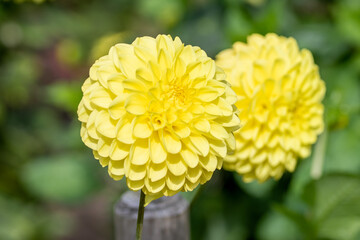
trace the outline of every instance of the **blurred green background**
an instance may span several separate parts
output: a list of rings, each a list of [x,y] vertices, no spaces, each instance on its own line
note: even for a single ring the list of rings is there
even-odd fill
[[[271,181],[261,185],[256,183],[244,184],[238,176],[228,172],[218,171],[191,205],[191,217],[192,239],[225,240],[257,239],[264,240],[327,239],[360,239],[360,26],[360,0],[354,0],[124,0],[67,0],[41,1],[0,1],[0,240],[41,240],[48,239],[71,240],[85,239],[92,240],[113,238],[112,209],[114,203],[126,189],[124,181],[116,182],[111,180],[81,141],[79,136],[80,124],[77,120],[76,111],[81,95],[80,86],[87,76],[89,68],[95,59],[107,53],[110,46],[118,42],[130,42],[137,36],[167,33],[180,36],[184,43],[200,46],[212,57],[235,41],[245,41],[248,34],[275,32],[282,35],[295,37],[301,47],[311,49],[327,86],[326,105],[326,131],[314,147],[312,156],[300,162],[295,174],[286,174],[279,182]],[[183,194],[188,199],[193,198],[194,194]]]

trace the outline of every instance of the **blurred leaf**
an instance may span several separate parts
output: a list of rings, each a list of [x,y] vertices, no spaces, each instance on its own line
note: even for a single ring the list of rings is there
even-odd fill
[[[240,41],[245,41],[247,36],[253,32],[254,32],[254,29],[250,19],[249,19],[241,8],[237,8],[233,7],[232,8],[228,8],[226,12],[225,13],[225,22],[224,24],[227,36],[228,36],[231,41],[231,42]]]
[[[351,41],[359,47],[360,47],[360,32],[358,31],[360,24],[360,2],[357,0],[344,0],[340,1],[334,6],[333,10],[335,17],[337,26],[339,30],[343,35],[346,38]]]
[[[304,192],[304,197],[311,207],[311,217],[313,222],[316,222],[316,226],[318,226],[318,236],[323,238],[332,239],[343,239],[349,240],[353,239],[360,230],[360,177],[356,176],[341,174],[326,175],[318,181],[314,181],[308,185]],[[311,196],[311,200],[309,202],[309,196]]]
[[[306,48],[310,50],[314,56],[317,64],[321,63],[330,65],[334,63],[342,57],[349,50],[349,46],[343,42],[343,40],[337,31],[333,27],[328,21],[324,23],[312,23],[299,25],[291,29],[289,29],[288,34],[293,37],[298,41],[300,48]]]
[[[264,34],[268,33],[269,32],[278,32],[280,25],[283,23],[284,19],[285,6],[286,1],[282,0],[279,0],[275,1],[268,1],[261,10],[261,11],[255,13],[257,13],[254,20],[256,25],[257,32]],[[256,0],[254,1],[258,1],[260,0]],[[253,1],[255,0],[250,0]]]
[[[70,66],[75,66],[79,64],[82,58],[83,52],[81,45],[79,42],[73,39],[65,39],[58,43],[58,44],[56,48],[56,53],[57,57],[60,62]]]
[[[255,181],[249,183],[245,183],[242,179],[241,175],[234,173],[234,177],[239,186],[246,192],[252,196],[258,197],[259,198],[264,197],[269,194],[271,190],[272,190],[276,183],[276,181],[272,179],[262,183]]]
[[[223,31],[223,27],[222,23],[217,20],[219,18],[220,12],[217,10],[212,10],[202,14],[192,21],[185,22],[178,27],[174,33],[176,35],[181,36],[181,40],[186,44],[189,44],[195,46],[200,46],[206,52],[208,56],[213,57],[222,49],[227,46],[226,40],[222,34],[213,34],[216,33],[220,33]]]
[[[18,46],[22,41],[23,39],[23,32],[21,26],[16,22],[5,22],[7,23],[3,23],[0,28],[0,41],[6,46],[10,48]]]
[[[81,86],[81,82],[77,81],[69,82],[62,81],[58,81],[51,85],[46,88],[47,96],[48,96],[47,100],[51,102],[53,104],[61,109],[74,113],[77,111],[78,104],[79,104],[82,97]]]
[[[293,194],[296,196],[300,196],[304,188],[308,183],[308,182],[312,180],[310,173],[311,173],[311,170],[312,160],[310,156],[309,158],[302,160],[299,161],[296,170],[293,174],[293,176],[291,182],[290,189],[289,193]]]
[[[8,200],[0,195],[0,212],[1,210],[0,219],[0,238],[3,239],[14,240],[18,240],[29,239],[35,235],[36,231],[36,226],[38,222],[40,216],[35,217],[37,218],[32,219],[33,211],[30,209],[23,206],[15,202]]]
[[[69,154],[65,155],[62,155],[50,157],[44,157],[29,163],[22,171],[22,180],[26,188],[34,195],[46,201],[52,201],[68,203],[76,202],[82,200],[92,192],[97,185],[97,180],[89,168],[84,161],[81,161],[83,155],[75,154]]]
[[[293,239],[291,240],[302,239],[298,236],[302,236],[301,235],[295,224],[283,215],[277,212],[270,212],[262,218],[257,229],[257,238],[260,240],[286,240]]]
[[[69,232],[70,228],[71,220],[68,215],[56,213],[54,214],[43,211],[39,208],[31,204],[23,202],[13,198],[10,198],[0,195],[0,239],[5,240],[20,240],[43,239],[54,239],[55,237],[59,237]]]
[[[184,13],[184,8],[183,4],[181,0],[174,0],[170,1],[166,0],[150,0],[152,1],[144,0],[139,0],[137,6],[138,11],[145,16],[155,20],[159,23],[164,25],[167,27],[171,27],[180,20]]]
[[[15,53],[10,55],[4,65],[0,67],[0,71],[2,75],[2,79],[0,82],[0,98],[7,104],[11,106],[18,106],[27,103],[30,96],[30,91],[33,86],[38,78],[40,69],[38,64],[37,57],[31,55],[26,53]]]
[[[258,7],[263,5],[268,0],[247,0],[245,1],[252,5]]]
[[[321,73],[323,78],[326,82],[327,92],[327,96],[326,103],[329,107],[334,108],[339,108],[339,110],[348,114],[354,112],[358,111],[360,108],[360,83],[358,80],[358,75],[357,73],[358,69],[354,69],[353,66],[341,65],[336,68],[333,67],[329,68],[322,68]],[[341,79],[341,81],[338,80]]]
[[[220,239],[227,240],[245,240],[246,238],[246,230],[240,226],[233,227],[225,222],[224,219],[219,216],[215,218],[212,218],[207,229],[206,236],[205,234],[204,239],[209,240],[216,240]]]
[[[309,239],[313,239],[315,233],[313,227],[309,221],[305,218],[303,214],[293,210],[287,207],[282,205],[276,204],[275,206],[274,204],[274,209],[279,213],[286,217],[286,218],[294,223],[299,229],[303,235],[304,236],[305,236]]]
[[[324,172],[342,172],[349,173],[360,174],[360,164],[359,157],[360,135],[359,130],[360,120],[360,116],[356,115],[351,117],[348,127],[342,130],[333,131],[329,132],[328,145],[326,153],[326,157],[324,167]]]
[[[0,126],[1,126],[6,116],[6,110],[4,105],[0,102]]]

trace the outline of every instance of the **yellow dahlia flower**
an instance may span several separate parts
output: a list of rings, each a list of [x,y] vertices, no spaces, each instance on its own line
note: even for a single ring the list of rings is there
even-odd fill
[[[248,39],[248,44],[238,42],[234,43],[233,48],[222,51],[217,57],[216,63],[223,68],[238,98],[236,105],[239,110],[239,118],[245,121],[243,127],[235,133],[236,143],[236,150],[234,154],[226,158],[224,162],[224,169],[235,170],[242,175],[244,181],[251,181],[255,179],[262,182],[271,177],[280,178],[285,171],[294,171],[298,157],[304,158],[310,155],[311,144],[315,143],[317,137],[323,130],[323,107],[321,103],[325,92],[325,86],[319,75],[318,67],[314,63],[312,55],[307,49],[299,50],[297,43],[293,38],[280,37],[275,34],[268,34],[264,36],[253,34]]]
[[[185,46],[177,36],[174,40],[169,36],[160,35],[156,38],[146,37],[137,38],[132,44],[117,44],[110,49],[109,54],[98,59],[90,70],[90,76],[82,86],[83,96],[78,108],[78,118],[82,122],[81,136],[84,143],[91,149],[102,166],[108,166],[109,175],[116,180],[126,177],[128,187],[133,191],[141,190],[152,199],[162,196],[171,196],[180,191],[191,191],[199,184],[208,182],[216,168],[222,167],[222,160],[229,150],[235,150],[235,141],[232,131],[237,130],[239,125],[239,119],[235,112],[236,95],[225,80],[225,74],[205,52],[198,47]]]

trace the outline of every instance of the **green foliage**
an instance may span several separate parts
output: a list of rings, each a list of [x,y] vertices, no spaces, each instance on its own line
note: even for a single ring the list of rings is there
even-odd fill
[[[1,213],[0,218],[0,233],[1,239],[12,240],[34,239],[38,239],[42,238],[49,239],[57,238],[65,235],[70,228],[71,230],[72,219],[66,214],[59,212],[50,214],[33,205],[0,195],[0,209]]]
[[[271,179],[263,183],[259,183],[255,181],[248,183],[243,182],[242,178],[239,174],[235,173],[234,172],[234,177],[238,185],[247,193],[252,196],[260,198],[265,196],[268,195],[273,188],[276,182],[274,181],[276,180]]]
[[[319,180],[310,182],[305,188],[302,197],[307,206],[307,211],[301,212],[283,207],[277,210],[296,224],[304,235],[311,239],[346,239],[348,240],[355,239],[360,230],[360,209],[359,205],[360,197],[360,177],[356,175],[340,174],[331,174],[323,177]]]
[[[37,197],[44,200],[62,202],[68,203],[77,202],[85,199],[97,186],[96,178],[93,178],[91,169],[87,163],[86,164],[87,159],[82,159],[83,156],[75,153],[71,154],[69,154],[50,157],[44,157],[33,161],[27,164],[23,169],[21,174],[24,185],[29,192]]]
[[[77,108],[82,96],[81,87],[81,86],[80,82],[69,82],[62,81],[54,83],[46,88],[47,95],[47,100],[52,104],[60,109],[65,110],[71,112],[76,112]]]

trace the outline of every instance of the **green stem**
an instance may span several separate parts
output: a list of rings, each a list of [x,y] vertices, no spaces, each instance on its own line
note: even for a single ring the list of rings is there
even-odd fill
[[[144,215],[144,211],[145,195],[141,189],[140,196],[139,205],[137,221],[136,236],[136,240],[141,240],[142,236],[143,223]]]
[[[325,155],[326,148],[327,134],[327,129],[325,128],[323,133],[319,136],[318,142],[316,144],[314,148],[314,154],[313,156],[311,170],[310,174],[313,179],[318,179],[322,176],[323,166]]]

